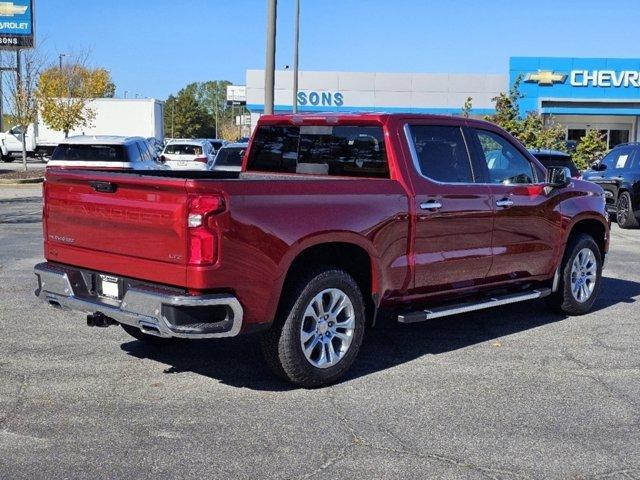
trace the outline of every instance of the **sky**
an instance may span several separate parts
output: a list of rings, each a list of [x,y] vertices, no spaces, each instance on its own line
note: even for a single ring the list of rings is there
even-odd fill
[[[303,70],[426,73],[507,73],[509,56],[617,57],[640,58],[640,43],[636,39],[640,21],[639,0],[527,0],[301,0],[300,65]],[[75,55],[89,53],[90,64],[110,69],[117,88],[117,96],[128,95],[163,99],[193,81],[228,80],[236,84],[245,84],[245,70],[265,68],[266,0],[36,0],[37,41],[40,49],[54,62],[60,53]],[[276,68],[281,68],[292,63],[294,0],[278,0]]]

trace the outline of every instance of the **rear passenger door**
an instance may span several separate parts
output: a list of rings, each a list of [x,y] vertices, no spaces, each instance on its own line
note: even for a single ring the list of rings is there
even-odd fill
[[[547,277],[553,274],[557,253],[562,237],[560,212],[554,199],[556,192],[545,189],[544,171],[536,166],[510,139],[495,131],[471,127],[469,131],[478,170],[477,181],[486,184],[490,190],[493,205],[496,210],[493,226],[493,237],[492,241],[493,261],[487,280],[491,282],[509,282],[532,277]]]
[[[476,173],[472,165],[467,144],[461,126],[451,125],[410,123],[404,127],[413,163],[412,171],[416,206],[414,253],[415,272],[413,294],[421,296],[455,290],[472,289],[484,283],[492,261],[491,243],[493,223],[493,208],[489,186],[476,183]]]

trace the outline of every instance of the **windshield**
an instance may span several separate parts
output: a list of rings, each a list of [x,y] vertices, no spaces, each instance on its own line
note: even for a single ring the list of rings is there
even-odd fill
[[[171,144],[166,147],[164,152],[165,154],[184,155],[202,155],[202,148],[200,145],[188,144]]]
[[[52,160],[75,161],[117,162],[127,162],[128,160],[123,145],[81,145],[61,144],[53,151]]]
[[[223,145],[223,143],[222,142],[214,141],[210,143],[212,144],[212,145],[215,150],[219,150]]]
[[[215,164],[217,166],[241,166],[245,150],[244,148],[222,148],[216,157]]]

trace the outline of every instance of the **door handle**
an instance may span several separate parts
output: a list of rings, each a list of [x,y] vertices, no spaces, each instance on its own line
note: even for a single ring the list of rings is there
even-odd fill
[[[507,208],[513,206],[514,204],[515,203],[511,200],[507,198],[503,198],[503,199],[496,201],[496,205],[499,207],[503,208]]]
[[[423,210],[429,210],[433,211],[438,210],[442,208],[442,203],[436,200],[432,200],[420,203],[420,208]]]

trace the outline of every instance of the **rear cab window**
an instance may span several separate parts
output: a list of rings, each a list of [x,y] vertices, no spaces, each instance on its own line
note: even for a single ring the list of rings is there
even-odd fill
[[[287,126],[264,125],[259,127],[254,137],[247,164],[247,170],[278,173],[327,175],[331,176],[346,177],[389,178],[389,171],[384,133],[381,126]]]

